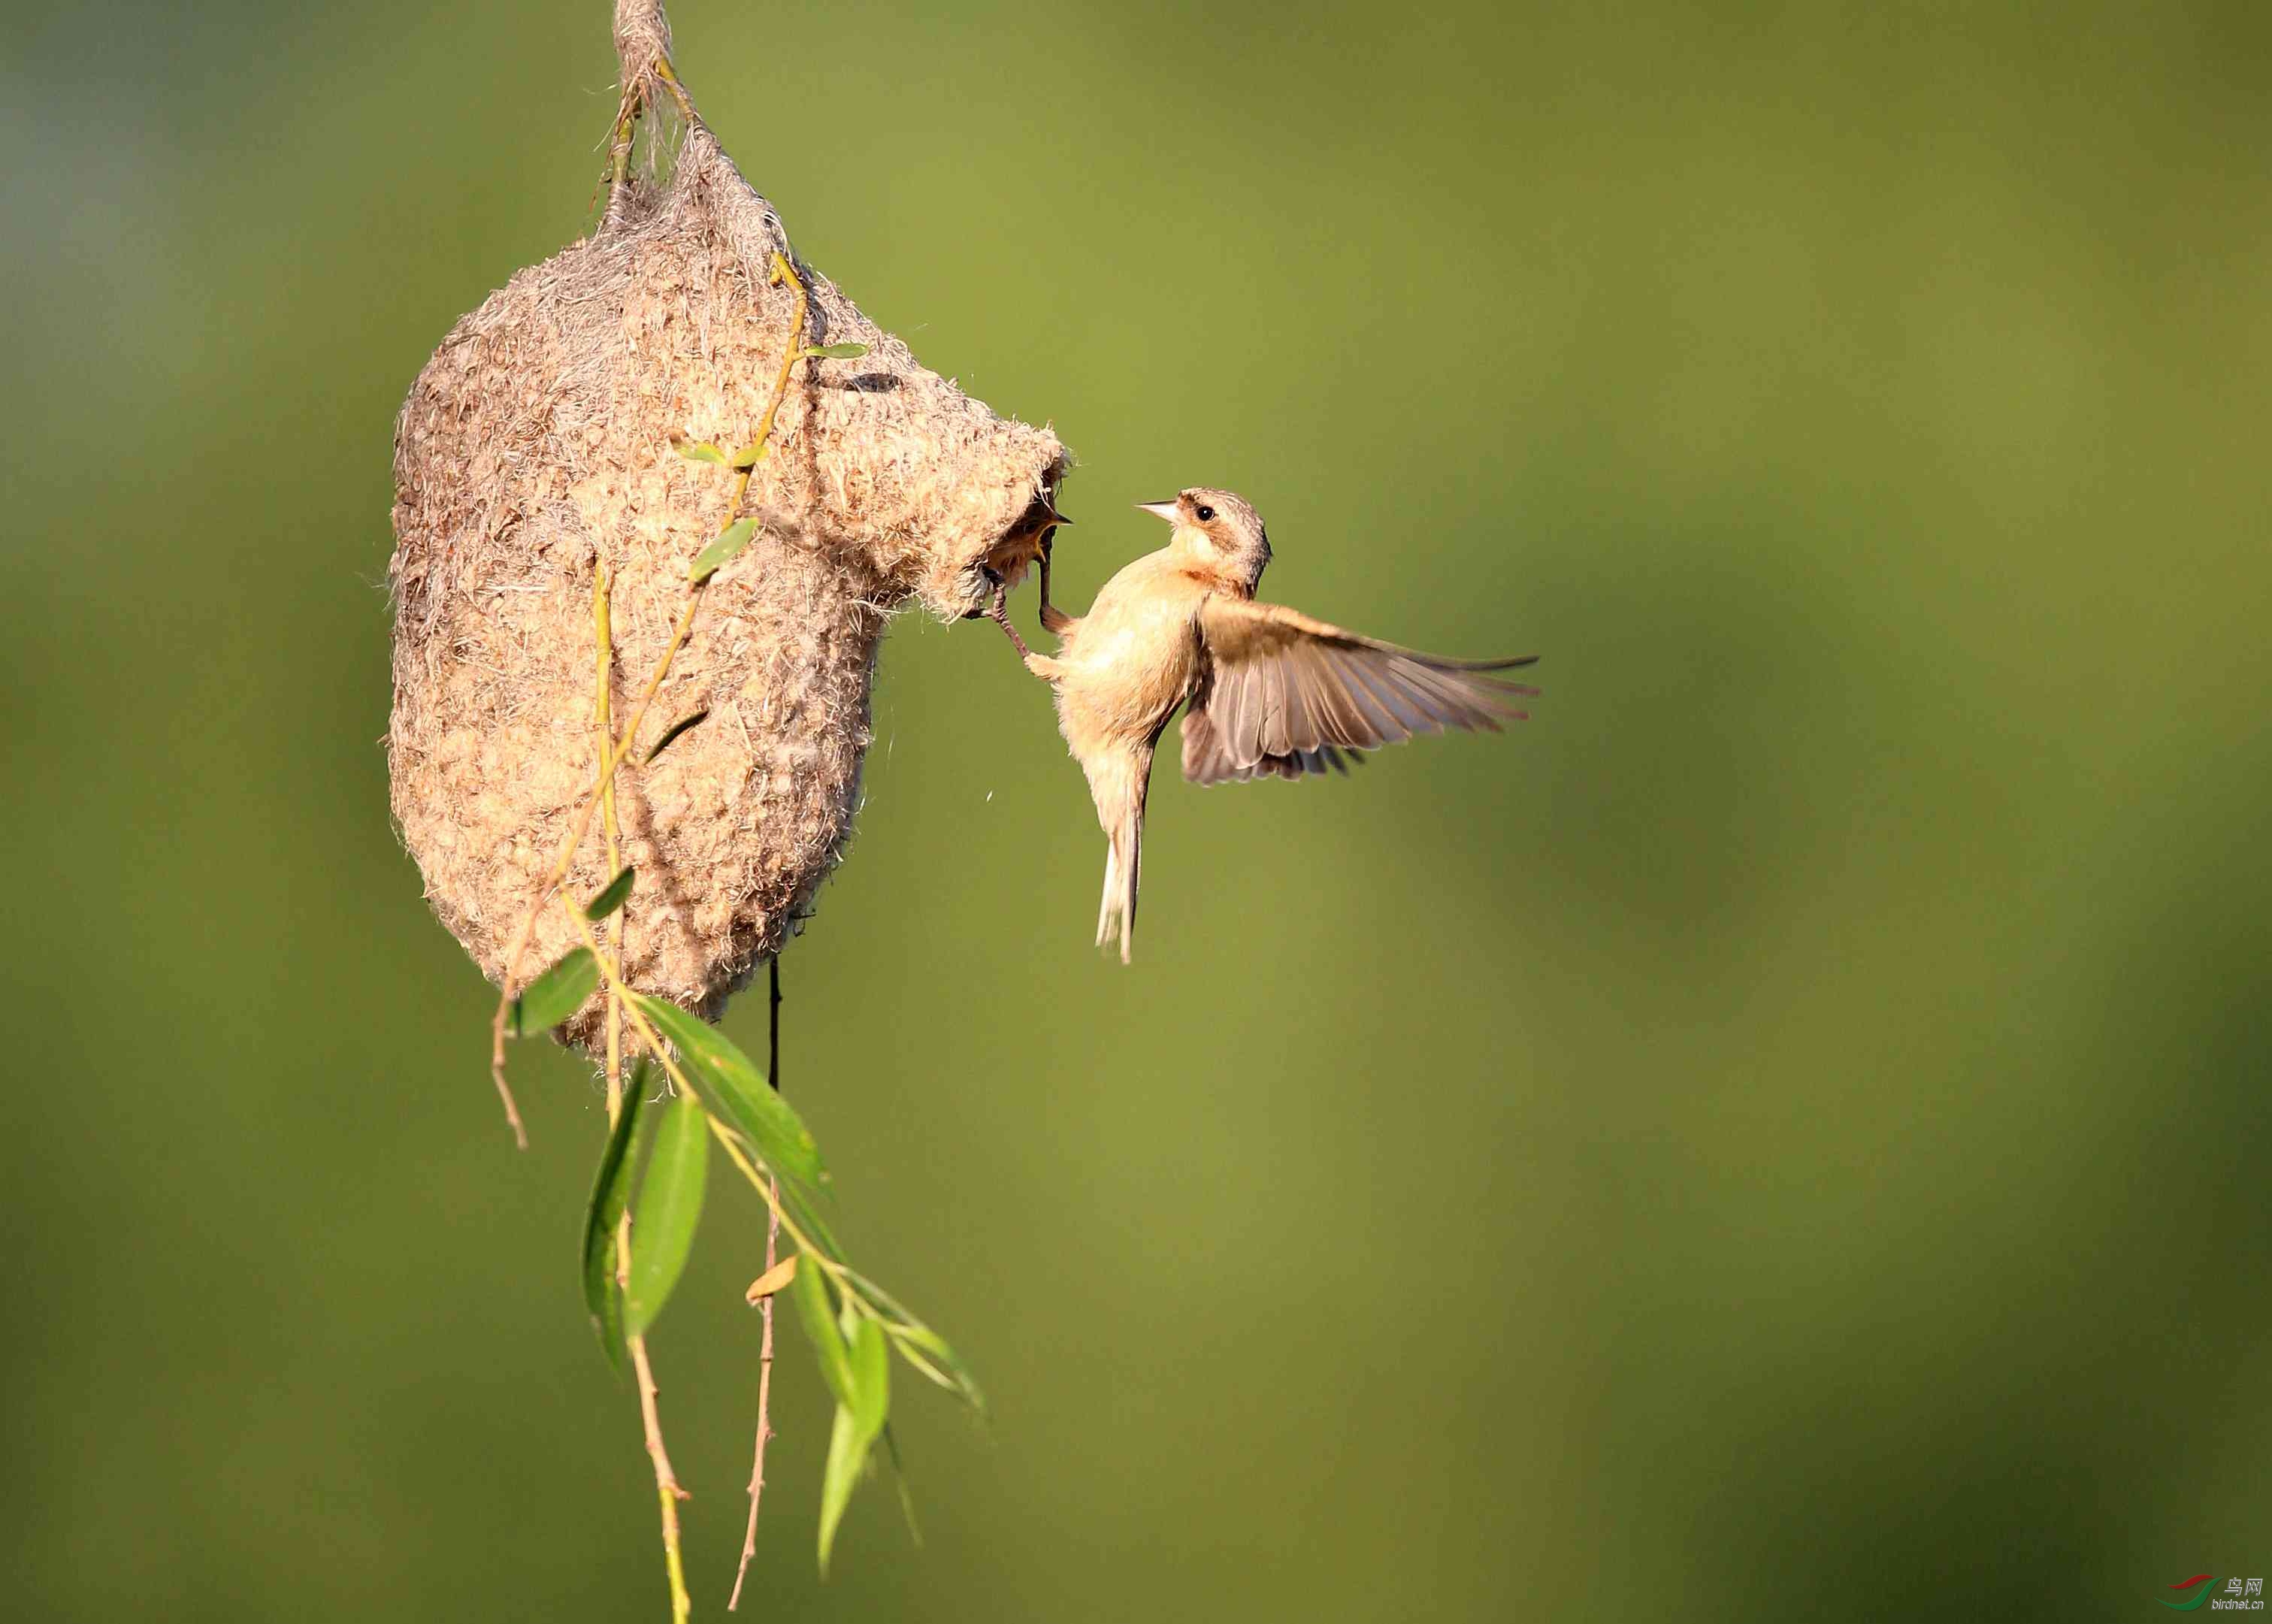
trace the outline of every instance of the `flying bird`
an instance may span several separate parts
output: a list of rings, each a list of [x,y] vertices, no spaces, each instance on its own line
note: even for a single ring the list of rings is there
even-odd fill
[[[1146,793],[1155,745],[1180,705],[1185,775],[1201,786],[1266,775],[1291,779],[1347,768],[1358,752],[1448,728],[1500,731],[1500,719],[1523,717],[1507,700],[1538,691],[1483,674],[1531,664],[1536,655],[1484,661],[1453,660],[1385,643],[1253,597],[1271,551],[1262,519],[1245,500],[1229,491],[1193,487],[1172,501],[1137,505],[1173,526],[1168,546],[1127,565],[1102,588],[1087,615],[1072,618],[1044,602],[1043,623],[1062,640],[1055,657],[1020,650],[1030,670],[1053,685],[1061,731],[1086,774],[1109,844],[1096,941],[1105,947],[1117,934],[1123,963],[1130,960],[1140,879]]]

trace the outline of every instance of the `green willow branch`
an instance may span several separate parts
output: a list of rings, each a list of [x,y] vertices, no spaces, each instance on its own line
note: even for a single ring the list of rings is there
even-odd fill
[[[527,1140],[505,1078],[505,1044],[512,999],[521,989],[521,967],[542,909],[566,879],[601,797],[611,795],[615,774],[630,754],[651,705],[690,634],[710,577],[691,580],[689,593],[668,647],[654,669],[615,748],[607,753],[593,782],[579,795],[579,807],[547,879],[539,887],[516,932],[505,958],[498,1005],[492,1020],[491,1074],[519,1144],[525,1149]],[[783,359],[751,445],[761,451],[767,446],[802,349],[809,316],[809,296],[803,281],[785,256],[774,253],[770,285],[788,284],[795,296],[796,311],[783,350]],[[739,469],[727,514],[728,528],[739,518],[754,468]]]
[[[669,1458],[660,1418],[657,1386],[643,1335],[632,1334],[625,1339],[635,1369],[646,1448],[654,1471],[674,1624],[684,1624],[691,1613],[691,1598],[684,1582],[683,1545],[676,1502],[685,1496]],[[612,685],[611,572],[603,559],[595,569],[593,610],[596,647],[594,718],[603,782],[600,797],[603,834],[610,871],[621,870],[620,839],[613,775],[607,767],[612,739],[611,707]],[[621,1044],[624,999],[613,985],[608,994],[606,1067],[607,1115],[612,1130],[624,1109]],[[617,1222],[617,1290],[628,1291],[632,1260],[632,1219],[628,1205]],[[617,907],[609,916],[609,938],[614,962],[621,963],[624,909]]]

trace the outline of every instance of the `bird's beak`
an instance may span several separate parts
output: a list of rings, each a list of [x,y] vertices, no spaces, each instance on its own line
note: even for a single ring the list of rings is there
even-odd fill
[[[1180,521],[1180,508],[1177,501],[1171,500],[1159,503],[1140,503],[1135,505],[1138,508],[1173,524]]]

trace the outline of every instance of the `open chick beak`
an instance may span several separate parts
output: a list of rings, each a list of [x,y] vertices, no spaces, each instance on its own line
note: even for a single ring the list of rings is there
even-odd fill
[[[1140,509],[1172,524],[1178,522],[1180,519],[1179,501],[1170,500],[1158,503],[1140,503],[1134,505]]]

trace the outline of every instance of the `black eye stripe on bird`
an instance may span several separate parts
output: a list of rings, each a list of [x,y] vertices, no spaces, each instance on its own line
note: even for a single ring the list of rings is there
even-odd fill
[[[1043,624],[1061,637],[1056,657],[1032,655],[1011,631],[1028,668],[1054,685],[1061,730],[1087,777],[1109,846],[1097,938],[1102,947],[1117,934],[1123,962],[1129,961],[1140,881],[1145,799],[1155,744],[1180,705],[1184,773],[1199,784],[1346,771],[1357,752],[1447,728],[1498,731],[1501,720],[1524,717],[1508,700],[1538,692],[1484,673],[1530,664],[1536,656],[1464,662],[1401,648],[1253,598],[1272,552],[1259,513],[1231,492],[1194,487],[1170,501],[1136,505],[1174,526],[1168,547],[1126,565],[1100,590],[1087,615],[1074,619],[1047,602],[1046,547],[1043,550]]]

